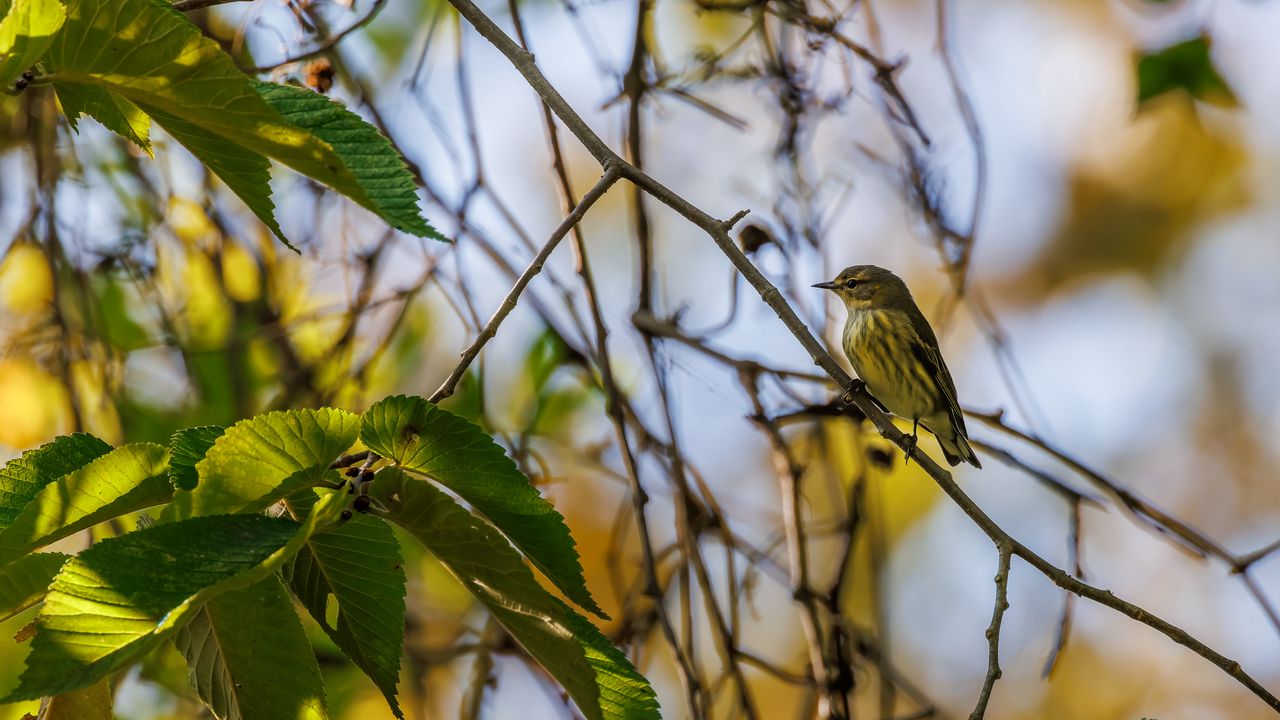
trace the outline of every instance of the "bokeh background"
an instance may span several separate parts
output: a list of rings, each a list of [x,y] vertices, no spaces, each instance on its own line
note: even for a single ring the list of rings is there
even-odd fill
[[[773,239],[750,255],[816,330],[834,343],[844,313],[810,285],[853,263],[878,263],[904,276],[936,326],[965,407],[994,412],[1191,525],[1237,556],[1280,539],[1280,176],[1279,1],[978,0],[944,5],[950,77],[934,2],[887,0],[808,8],[887,60],[928,146],[874,79],[874,69],[828,37],[784,28],[777,16],[745,8],[712,11],[685,0],[655,0],[642,33],[649,87],[639,109],[645,170],[701,208],[722,219],[741,209]],[[11,457],[63,433],[85,429],[113,443],[164,439],[179,426],[231,422],[268,409],[329,404],[359,410],[389,393],[431,394],[564,213],[538,99],[496,51],[436,0],[297,4],[260,0],[191,14],[245,66],[317,86],[383,126],[422,178],[425,214],[454,245],[390,234],[372,216],[281,170],[274,181],[281,225],[303,253],[285,250],[179,146],[159,135],[153,160],[86,119],[74,134],[39,90],[0,98],[0,457]],[[787,439],[806,463],[805,506],[813,576],[829,583],[845,557],[843,520],[852,495],[866,514],[848,561],[844,613],[875,642],[906,684],[892,691],[870,661],[855,666],[859,717],[960,717],[969,714],[985,673],[996,554],[990,543],[917,467],[875,462],[885,445],[869,427],[831,418],[787,423]],[[804,673],[806,645],[786,580],[779,483],[769,445],[735,369],[686,345],[660,340],[653,364],[632,322],[640,283],[634,194],[616,185],[581,224],[609,336],[614,373],[640,425],[673,436],[734,535],[768,559],[729,555],[713,536],[702,540],[723,609],[732,577],[744,648],[793,673]],[[566,240],[449,403],[495,433],[565,515],[582,550],[590,587],[614,617],[631,618],[640,564],[620,454],[593,367],[589,308]],[[1065,601],[1060,590],[1015,559],[991,718],[1268,718],[1264,704],[1202,658],[1106,608],[1077,602],[1068,643],[1050,679],[1041,677]],[[1087,578],[1187,629],[1280,692],[1280,628],[1226,562],[1197,558],[1107,502],[1081,510],[1080,559]],[[653,240],[654,311],[722,354],[812,373],[806,354],[701,231],[650,199],[644,205]],[[599,134],[621,151],[634,128],[624,81],[637,39],[635,2],[536,1],[518,6],[537,64]],[[409,556],[410,613],[401,698],[412,718],[456,717],[464,704],[486,618],[438,565],[423,554]],[[1070,567],[1070,507],[1023,471],[984,455],[984,470],[957,469],[962,486],[1009,532],[1060,566]],[[197,717],[177,654],[161,653],[118,687],[117,713],[128,719]],[[1228,91],[1139,93],[1139,58],[1199,37]],[[559,695],[515,655],[500,654],[484,717],[565,717]],[[314,631],[335,718],[390,717],[375,689]],[[667,718],[685,718],[684,695],[659,632],[614,625],[659,691]],[[678,519],[669,466],[643,449],[640,467],[657,547],[674,543]],[[750,666],[745,668],[763,718],[805,717],[810,703],[803,685]],[[1083,491],[1097,489],[1040,449],[971,420],[970,434]],[[765,382],[761,400],[773,414],[829,399],[833,388],[795,378]],[[709,678],[723,670],[695,587],[688,627]],[[28,614],[0,624],[0,691],[15,682],[25,648],[7,640],[30,620]],[[579,196],[599,177],[594,160],[563,130],[564,162]],[[1271,607],[1280,602],[1280,556],[1253,563],[1249,576]],[[285,63],[377,12],[321,57]],[[511,31],[509,6],[485,2],[484,9]],[[956,298],[958,259],[968,260],[964,298]],[[736,716],[726,689],[716,716]],[[34,706],[7,706],[0,717],[17,717]],[[662,573],[683,594],[679,569]],[[970,102],[979,136],[964,120]]]

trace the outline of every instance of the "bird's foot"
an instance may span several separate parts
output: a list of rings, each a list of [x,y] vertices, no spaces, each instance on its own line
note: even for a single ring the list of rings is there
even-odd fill
[[[854,395],[864,391],[865,384],[862,380],[855,378],[851,382],[844,394],[841,397],[841,403],[847,405],[853,403]]]
[[[918,420],[913,423],[913,431],[907,442],[906,446],[903,448],[904,452],[904,467],[910,463],[912,454],[916,451],[918,443]]]

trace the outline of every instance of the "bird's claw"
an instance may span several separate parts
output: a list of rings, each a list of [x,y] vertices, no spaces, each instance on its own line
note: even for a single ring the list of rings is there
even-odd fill
[[[841,397],[841,403],[847,405],[853,403],[854,396],[864,390],[865,384],[861,379],[854,378],[845,392]]]
[[[917,448],[918,440],[918,432],[919,422],[918,419],[913,422],[913,430],[912,434],[908,439],[904,448],[904,467],[910,463],[911,457]]]

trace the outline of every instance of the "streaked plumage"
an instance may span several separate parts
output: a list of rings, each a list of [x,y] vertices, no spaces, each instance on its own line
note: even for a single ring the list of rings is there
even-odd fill
[[[935,335],[904,282],[892,272],[876,266],[862,265],[846,268],[832,281],[813,286],[834,291],[845,304],[848,314],[842,337],[842,345],[856,374],[864,382],[869,393],[889,412],[923,426],[936,436],[947,461],[953,466],[964,460],[976,467],[982,467],[969,444],[953,381],[940,352]]]

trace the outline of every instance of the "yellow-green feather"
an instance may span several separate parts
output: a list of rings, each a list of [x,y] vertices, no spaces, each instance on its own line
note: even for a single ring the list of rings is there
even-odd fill
[[[901,309],[850,309],[842,338],[845,351],[857,375],[866,384],[868,391],[892,413],[908,420],[918,421],[937,437],[947,459],[953,465],[962,459],[978,464],[966,438],[966,431],[952,380],[940,353],[935,336],[918,309],[913,306],[908,311]]]

